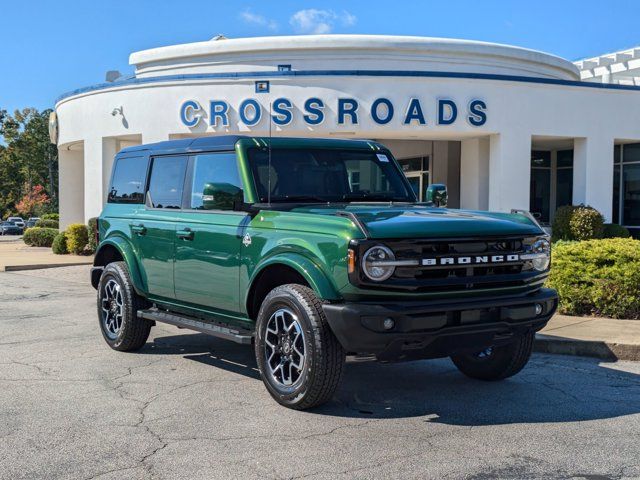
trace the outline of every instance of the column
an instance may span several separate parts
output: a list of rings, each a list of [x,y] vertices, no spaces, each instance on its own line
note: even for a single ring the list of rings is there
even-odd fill
[[[460,204],[462,209],[484,210],[488,210],[489,178],[489,137],[484,138],[477,138],[462,140],[461,145],[460,191]]]
[[[93,137],[85,139],[84,144],[84,223],[90,218],[99,216],[102,209],[103,201],[103,143],[101,137]]]
[[[530,169],[531,155],[531,134],[516,131],[490,136],[489,169],[489,210],[507,212],[514,209],[530,210],[530,179],[531,173]]]
[[[607,223],[612,221],[613,175],[613,140],[599,137],[587,137],[585,138],[575,138],[574,144],[573,193],[573,205],[583,204],[591,206],[603,214]]]
[[[81,149],[72,151],[63,146],[58,152],[59,172],[59,201],[60,227],[63,231],[69,224],[76,223],[84,223],[84,155]]]
[[[118,151],[118,140],[114,137],[102,139],[102,195],[101,197],[102,201],[101,208],[106,203],[111,175],[112,167],[114,162],[114,158]]]
[[[164,132],[159,132],[152,131],[148,132],[144,132],[142,135],[142,143],[144,144],[155,143],[169,140],[168,134]]]

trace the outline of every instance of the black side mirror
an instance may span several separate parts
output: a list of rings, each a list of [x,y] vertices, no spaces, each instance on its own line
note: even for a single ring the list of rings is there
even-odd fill
[[[432,184],[428,186],[426,193],[426,201],[431,202],[437,207],[446,207],[448,200],[448,195],[446,186],[443,184]]]

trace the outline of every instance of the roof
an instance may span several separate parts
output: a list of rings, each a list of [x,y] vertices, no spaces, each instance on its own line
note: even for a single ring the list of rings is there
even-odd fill
[[[166,153],[172,153],[206,151],[232,151],[239,140],[254,140],[257,146],[267,146],[269,141],[273,147],[281,147],[285,146],[294,147],[321,148],[363,148],[367,149],[380,148],[380,144],[373,141],[357,139],[335,139],[288,137],[255,137],[239,135],[221,135],[165,141],[128,147],[121,150],[120,154],[142,151],[150,151]]]
[[[580,60],[574,63],[580,71],[580,76],[583,81],[610,83],[624,85],[640,85],[640,46],[631,48]]]

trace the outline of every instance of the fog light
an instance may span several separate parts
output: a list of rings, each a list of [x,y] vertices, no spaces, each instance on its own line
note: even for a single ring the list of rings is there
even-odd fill
[[[543,306],[541,304],[537,303],[536,305],[535,303],[535,314],[538,315],[542,314],[543,310]]]
[[[383,323],[383,325],[386,330],[390,330],[394,328],[395,324],[394,320],[390,318],[386,318]]]

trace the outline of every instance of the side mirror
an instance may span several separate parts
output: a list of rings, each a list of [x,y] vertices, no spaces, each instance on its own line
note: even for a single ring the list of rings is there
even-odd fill
[[[234,202],[241,201],[243,200],[243,193],[242,189],[234,185],[227,183],[207,183],[204,185],[202,198],[203,204],[202,208],[205,210],[232,210],[234,207]]]
[[[447,189],[444,184],[432,184],[428,186],[426,193],[426,201],[431,202],[437,207],[446,207],[448,199]]]

